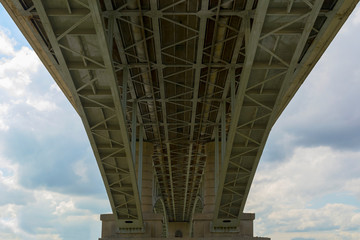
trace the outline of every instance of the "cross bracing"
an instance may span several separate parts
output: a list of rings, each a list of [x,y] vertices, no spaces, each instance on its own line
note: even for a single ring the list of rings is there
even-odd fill
[[[206,162],[206,143],[215,142],[215,183],[216,195],[213,230],[218,231],[226,227],[235,227],[243,211],[252,181],[269,132],[278,117],[358,1],[346,0],[186,0],[63,0],[59,1],[43,0],[2,0],[12,16],[25,25],[21,28],[81,117],[90,140],[114,212],[121,228],[142,229],[141,193],[135,170],[137,143],[145,141],[153,143],[154,149],[152,157],[159,194],[155,209],[166,215],[166,221],[190,221],[202,202],[201,186]]]

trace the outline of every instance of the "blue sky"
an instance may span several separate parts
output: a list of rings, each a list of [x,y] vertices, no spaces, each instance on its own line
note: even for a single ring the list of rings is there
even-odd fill
[[[358,43],[360,39],[360,8],[357,8],[280,118],[272,130],[254,181],[245,211],[256,212],[255,235],[266,236],[282,240],[360,239],[360,67]],[[101,225],[98,214],[111,212],[99,172],[84,130],[79,118],[10,18],[0,4],[0,239],[49,239],[53,240],[96,239],[100,236]]]

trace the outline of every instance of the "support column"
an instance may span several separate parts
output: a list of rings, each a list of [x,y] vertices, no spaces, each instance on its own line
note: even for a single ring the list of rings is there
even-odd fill
[[[137,230],[135,233],[132,229],[125,229],[120,230],[117,225],[113,214],[103,214],[99,217],[102,222],[102,232],[100,240],[113,240],[126,239],[130,238],[135,240],[136,239],[141,239],[160,238],[162,233],[162,228],[163,214],[155,214],[153,211],[152,201],[153,173],[152,161],[153,149],[153,144],[151,143],[143,142],[141,148],[137,142],[136,146],[136,160],[135,171],[137,174],[137,178],[142,177],[141,186],[141,193],[140,198],[144,222],[144,228],[141,232]],[[138,174],[139,164],[139,154],[142,154],[142,172]],[[142,149],[142,153],[139,152],[139,149]]]
[[[215,154],[215,149],[219,149],[219,147],[215,147],[215,143],[211,142],[206,144],[206,154],[207,156],[206,160],[206,164],[204,172],[204,204],[203,213],[210,214],[214,212],[215,204],[215,199],[216,195],[215,190],[215,158],[216,152]]]
[[[270,240],[270,238],[260,237],[253,237],[253,222],[255,218],[255,213],[244,213],[239,220],[239,226],[235,229],[223,229],[217,232],[211,231],[212,215],[211,213],[203,213],[201,214],[195,214],[193,221],[193,235],[194,239],[208,239],[227,240],[231,240],[235,239],[240,240]]]
[[[239,224],[236,228],[230,229],[224,229],[213,231],[211,226],[215,207],[216,187],[216,181],[215,176],[217,176],[216,171],[220,171],[222,162],[219,156],[222,156],[221,151],[221,142],[211,142],[206,145],[206,153],[207,157],[206,161],[206,165],[204,173],[204,200],[203,198],[204,205],[203,212],[194,215],[193,220],[193,235],[194,239],[220,239],[225,240],[229,239],[248,240],[270,240],[270,238],[253,237],[253,221],[255,218],[255,214],[251,213],[244,213],[239,220]],[[216,162],[218,162],[218,170]]]
[[[153,177],[152,154],[153,156],[153,145],[152,143],[144,142],[143,144],[142,165],[142,186],[140,199],[141,199],[142,212],[145,214],[146,213],[153,213],[152,199]],[[139,153],[137,150],[137,159],[139,159]],[[138,163],[135,168],[138,169]]]

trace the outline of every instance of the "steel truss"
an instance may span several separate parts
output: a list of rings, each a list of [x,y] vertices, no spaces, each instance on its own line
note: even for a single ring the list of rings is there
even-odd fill
[[[236,93],[235,104],[231,106],[232,110],[231,120],[226,140],[226,149],[222,164],[217,190],[215,206],[215,213],[212,225],[212,231],[235,231],[239,224],[254,175],[261,155],[271,128],[289,100],[289,95],[293,96],[295,87],[302,81],[297,74],[300,67],[304,65],[309,50],[320,41],[326,28],[327,23],[343,3],[342,1],[333,2],[331,9],[327,9],[329,2],[320,0],[312,1],[287,1],[287,4],[280,4],[276,1],[262,1],[258,3],[253,22],[249,29],[245,30],[245,44],[240,51],[244,51],[244,63],[239,80],[239,86]],[[260,69],[255,66],[258,62],[266,63],[267,67]],[[251,102],[257,106],[246,106],[245,102]],[[275,8],[278,13],[286,12],[290,15],[275,14]],[[284,68],[272,67],[279,64]],[[320,13],[326,11],[326,16]],[[308,65],[313,66],[314,62]]]
[[[202,1],[198,0],[64,0],[60,1],[40,0],[1,0],[10,5],[15,6],[35,38],[36,49],[82,119],[100,169],[113,211],[117,217],[120,228],[125,231],[140,231],[144,228],[140,203],[141,181],[137,181],[134,166],[135,160],[139,163],[139,176],[141,180],[141,157],[136,159],[136,151],[142,152],[142,141],[152,142],[154,146],[153,165],[159,190],[156,196],[159,200],[154,202],[154,211],[164,213],[166,221],[192,221],[193,213],[202,210],[201,185],[206,159],[205,144],[215,141],[215,180],[216,198],[213,225],[213,231],[236,231],[262,151],[271,128],[282,111],[333,37],[356,4],[356,1],[344,0],[231,0]],[[167,230],[164,224],[164,236]]]

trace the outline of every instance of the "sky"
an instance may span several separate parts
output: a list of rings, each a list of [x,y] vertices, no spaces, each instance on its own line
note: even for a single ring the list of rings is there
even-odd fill
[[[256,212],[255,235],[270,237],[275,240],[360,240],[360,58],[360,9],[358,6],[272,129],[251,189],[245,212]],[[0,6],[0,239],[8,240],[17,239],[31,240],[43,239],[52,240],[95,239],[100,238],[101,225],[99,214],[111,212],[101,177],[83,126],[80,119],[4,9]]]

